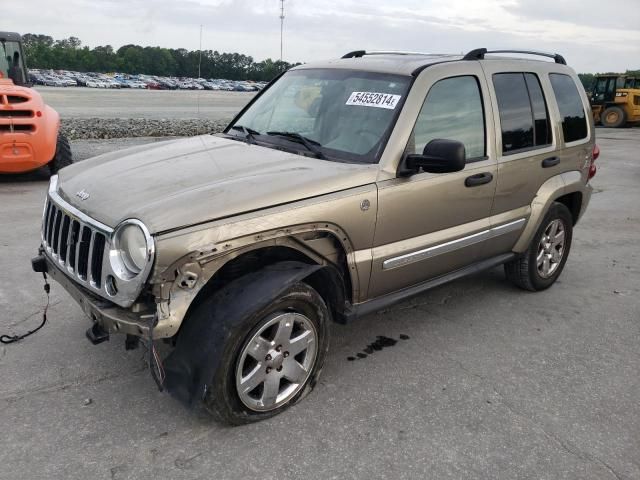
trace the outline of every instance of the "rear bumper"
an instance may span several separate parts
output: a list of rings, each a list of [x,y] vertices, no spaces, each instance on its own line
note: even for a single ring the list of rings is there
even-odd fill
[[[37,159],[35,154],[31,145],[23,140],[19,140],[8,142],[2,138],[4,134],[0,134],[0,173],[22,173],[32,171],[47,164]]]
[[[99,325],[102,329],[111,334],[120,333],[143,337],[149,337],[149,327],[154,318],[155,310],[150,309],[145,311],[137,312],[120,307],[101,298],[96,296],[74,282],[60,270],[60,268],[45,255],[40,254],[32,260],[32,269],[37,272],[44,272],[65,289],[80,306],[91,322]],[[154,328],[154,337],[158,337]]]

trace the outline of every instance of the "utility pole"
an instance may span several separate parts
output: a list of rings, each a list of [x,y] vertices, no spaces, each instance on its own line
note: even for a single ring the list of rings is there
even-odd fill
[[[284,15],[284,0],[280,0],[281,4],[281,11],[280,18],[281,22],[280,49],[280,60],[282,63],[283,57],[283,25],[285,16]]]
[[[202,49],[202,37],[203,25],[200,25],[200,33],[199,50],[199,54],[198,73],[198,78],[201,78],[201,69]]]

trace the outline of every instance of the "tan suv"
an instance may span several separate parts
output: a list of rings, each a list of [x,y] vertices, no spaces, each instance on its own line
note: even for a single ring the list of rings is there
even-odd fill
[[[597,152],[588,100],[578,78],[561,56],[534,52],[510,52],[551,57],[553,61],[512,58],[477,49],[464,56],[355,51],[338,60],[301,65],[281,75],[247,105],[222,134],[149,145],[104,155],[62,169],[51,181],[44,210],[40,255],[33,260],[34,270],[48,272],[75,298],[94,324],[86,333],[95,344],[115,333],[126,334],[126,348],[136,347],[140,338],[148,345],[152,374],[159,385],[190,405],[201,402],[221,421],[236,424],[268,418],[297,402],[315,385],[327,353],[330,323],[347,321],[465,275],[504,264],[507,278],[527,291],[549,288],[561,273],[569,254],[573,228],[589,202]],[[153,340],[165,339],[172,348],[163,359]]]

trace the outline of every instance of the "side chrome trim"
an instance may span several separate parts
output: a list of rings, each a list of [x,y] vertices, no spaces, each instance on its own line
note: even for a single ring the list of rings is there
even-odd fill
[[[502,225],[490,228],[489,232],[492,232],[491,237],[493,237],[512,232],[517,230],[522,227],[520,226],[526,221],[525,217]]]
[[[464,237],[444,243],[385,260],[382,265],[383,270],[387,270],[400,267],[439,255],[447,253],[508,233],[519,230],[527,220],[522,218],[517,220],[501,225]]]

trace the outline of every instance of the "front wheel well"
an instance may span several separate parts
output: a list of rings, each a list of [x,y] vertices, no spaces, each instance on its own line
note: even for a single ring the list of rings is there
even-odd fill
[[[226,262],[209,280],[192,301],[185,316],[186,319],[191,311],[225,285],[234,280],[248,274],[265,268],[271,265],[282,262],[293,261],[314,265],[319,264],[301,251],[287,246],[266,246],[261,248],[248,251]],[[323,268],[309,275],[304,281],[314,288],[327,303],[335,320],[340,322],[344,320],[344,307],[347,293],[351,287],[351,283],[346,266],[346,259],[344,255],[339,255],[339,265],[328,264]]]
[[[573,225],[575,225],[579,219],[580,213],[582,206],[582,192],[574,192],[562,196],[554,200],[563,204],[568,208],[570,212],[572,217]]]
[[[225,263],[209,280],[205,286],[201,289],[193,303],[195,303],[199,298],[208,296],[226,284],[244,275],[261,269],[275,263],[286,261],[296,261],[311,264],[315,263],[310,257],[299,251],[288,247],[276,246],[271,246],[249,251],[234,258]]]

